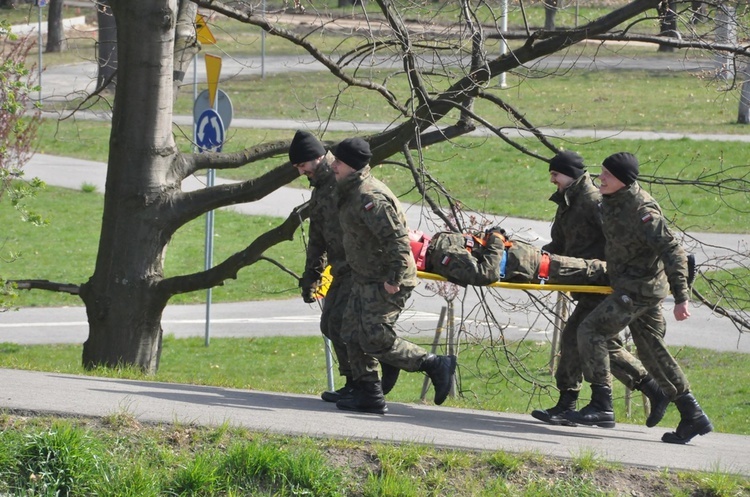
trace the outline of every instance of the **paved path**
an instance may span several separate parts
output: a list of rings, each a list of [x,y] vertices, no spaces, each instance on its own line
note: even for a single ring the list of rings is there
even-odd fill
[[[672,429],[664,427],[649,428],[621,423],[612,429],[554,427],[537,422],[530,416],[414,404],[389,403],[389,414],[381,416],[343,412],[313,396],[284,394],[201,386],[147,382],[13,370],[1,370],[0,408],[43,413],[59,413],[76,416],[104,416],[126,412],[143,422],[176,423],[216,426],[224,423],[262,432],[321,437],[423,443],[441,447],[475,450],[503,450],[513,452],[533,452],[541,455],[570,458],[592,453],[606,460],[646,468],[718,471],[750,475],[750,438],[742,436],[714,433],[694,439],[690,445],[676,446],[660,442],[661,433]]]

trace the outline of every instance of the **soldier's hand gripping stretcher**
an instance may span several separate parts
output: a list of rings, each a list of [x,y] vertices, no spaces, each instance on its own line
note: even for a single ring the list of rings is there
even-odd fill
[[[461,285],[485,286],[497,282],[522,283],[609,286],[605,261],[593,259],[582,259],[550,254],[523,240],[513,239],[501,228],[495,227],[477,235],[448,232],[442,232],[430,237],[420,232],[410,232],[411,246],[418,270],[439,275],[454,283]]]

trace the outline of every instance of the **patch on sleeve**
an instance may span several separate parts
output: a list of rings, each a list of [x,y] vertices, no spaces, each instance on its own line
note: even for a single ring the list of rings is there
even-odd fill
[[[373,209],[374,207],[374,203],[373,201],[369,201],[364,205],[364,209],[365,211],[369,211]]]
[[[643,224],[650,222],[653,218],[653,216],[649,213],[648,213],[643,216],[642,216],[641,220]]]

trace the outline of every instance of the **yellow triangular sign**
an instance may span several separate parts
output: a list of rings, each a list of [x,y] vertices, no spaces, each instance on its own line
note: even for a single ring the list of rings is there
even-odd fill
[[[205,54],[205,59],[209,97],[209,104],[213,109],[215,98],[217,93],[222,63],[222,59],[221,57],[209,54]]]
[[[208,27],[204,16],[197,13],[195,23],[197,40],[202,44],[207,45],[211,45],[216,44],[216,40],[214,36]]]

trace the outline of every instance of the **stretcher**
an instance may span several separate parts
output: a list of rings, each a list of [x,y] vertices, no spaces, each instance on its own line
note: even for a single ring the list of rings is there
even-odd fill
[[[553,291],[587,293],[608,294],[612,293],[612,288],[608,286],[588,285],[567,285],[553,284],[531,283],[512,283],[499,281],[487,286],[515,290],[530,290]],[[449,281],[444,277],[437,274],[422,271],[417,271],[418,277],[422,279],[441,281]]]

